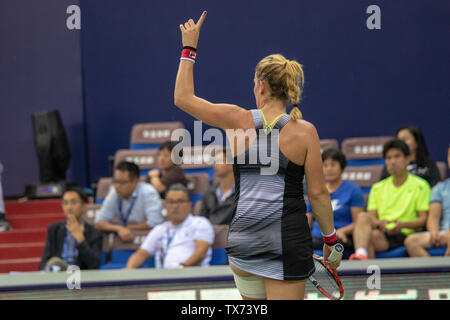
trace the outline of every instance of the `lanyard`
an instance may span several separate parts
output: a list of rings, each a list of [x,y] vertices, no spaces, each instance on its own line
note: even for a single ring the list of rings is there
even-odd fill
[[[160,257],[161,267],[164,268],[164,261],[171,243],[175,236],[177,231],[177,229],[172,229],[174,230],[173,232],[169,232],[170,228],[167,228],[166,231],[166,241],[165,246],[161,246],[161,253]],[[169,234],[172,233],[171,235]]]
[[[275,124],[281,117],[285,115],[285,113],[283,113],[279,115],[274,119],[270,125],[268,123],[262,111],[263,110],[260,110],[264,123],[264,130],[266,134],[270,134],[269,133],[273,128],[273,127]]]
[[[130,215],[135,204],[137,197],[132,197],[126,216],[123,215],[122,206],[122,199],[119,199],[118,208],[120,217],[125,226],[127,225],[127,222]]]

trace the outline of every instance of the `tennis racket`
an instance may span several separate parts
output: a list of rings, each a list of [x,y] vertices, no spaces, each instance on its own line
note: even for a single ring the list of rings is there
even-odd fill
[[[344,290],[341,282],[336,271],[323,263],[323,258],[313,253],[313,258],[315,266],[315,272],[308,278],[312,283],[318,290],[320,292],[328,298],[334,300],[341,300],[344,294]],[[335,246],[328,259],[330,261],[334,261],[338,259],[340,255],[344,250],[343,244],[337,243]]]

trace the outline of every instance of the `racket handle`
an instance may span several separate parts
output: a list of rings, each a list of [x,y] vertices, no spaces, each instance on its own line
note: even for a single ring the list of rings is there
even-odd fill
[[[341,243],[337,243],[334,247],[332,252],[331,253],[328,258],[329,261],[336,261],[339,257],[342,252],[343,254],[344,248],[344,247]]]

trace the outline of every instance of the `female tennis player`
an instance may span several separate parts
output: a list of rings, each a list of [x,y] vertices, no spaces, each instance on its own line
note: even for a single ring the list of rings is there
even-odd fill
[[[329,193],[325,188],[318,133],[311,123],[301,120],[302,116],[297,106],[301,95],[300,83],[304,84],[302,66],[294,60],[287,60],[281,55],[271,55],[263,59],[257,64],[254,80],[254,92],[257,109],[249,110],[230,104],[213,104],[195,95],[193,73],[200,31],[206,16],[204,11],[196,24],[192,19],[180,25],[183,48],[176,80],[174,96],[175,105],[194,117],[210,125],[226,130],[228,139],[232,147],[234,162],[233,166],[236,185],[236,200],[233,219],[230,225],[226,249],[237,288],[244,299],[304,299],[306,279],[314,272],[312,241],[306,215],[306,208],[303,194],[302,179],[306,176],[308,196],[316,219],[324,236],[324,259],[329,266],[335,269],[340,265],[341,257],[333,263],[327,260],[337,239]],[[262,141],[268,145],[269,149],[278,148],[279,153],[275,160],[280,164],[277,173],[263,176],[260,169],[264,167],[259,158],[257,163],[241,163],[235,159],[243,154],[247,160],[252,158]],[[264,134],[255,134],[253,139],[246,139],[241,149],[229,138],[233,128],[235,133],[251,130]],[[278,136],[275,146],[266,138],[276,132]],[[289,116],[285,113],[289,101],[294,107]]]

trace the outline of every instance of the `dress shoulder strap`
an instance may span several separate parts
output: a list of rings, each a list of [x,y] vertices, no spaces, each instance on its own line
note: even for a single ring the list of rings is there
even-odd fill
[[[256,130],[264,128],[263,127],[263,120],[259,109],[253,109],[249,111],[251,111],[255,127]]]

